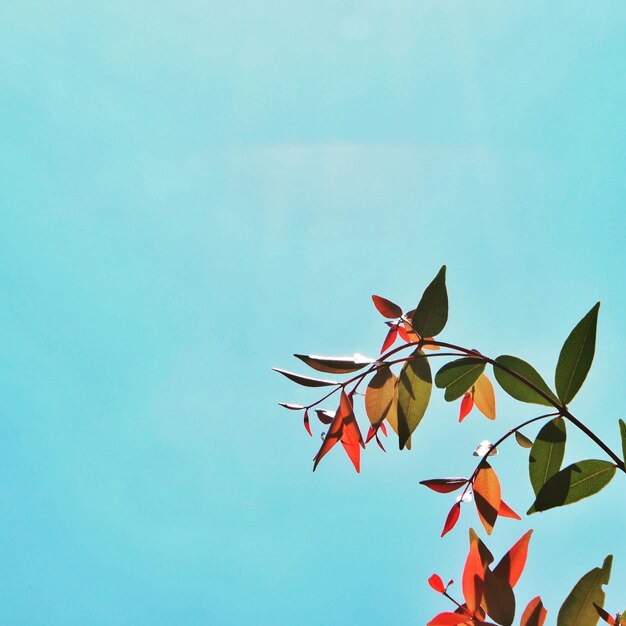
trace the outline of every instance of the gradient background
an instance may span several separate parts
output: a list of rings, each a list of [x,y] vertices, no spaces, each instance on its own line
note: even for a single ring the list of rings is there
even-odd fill
[[[339,447],[311,474],[321,426],[310,440],[297,414],[278,408],[276,401],[300,402],[314,395],[271,372],[271,365],[305,371],[291,359],[291,352],[375,355],[386,330],[368,298],[378,292],[411,308],[442,263],[447,263],[451,314],[444,338],[478,347],[487,354],[512,353],[531,360],[550,382],[560,347],[569,330],[599,298],[602,305],[595,367],[571,409],[619,449],[617,422],[626,405],[624,243],[626,53],[625,2],[263,2],[93,2],[5,0],[0,8],[0,289],[0,622],[13,625],[232,625],[421,624],[448,605],[425,585],[432,571],[459,580],[467,548],[467,527],[479,525],[473,507],[466,507],[456,532],[437,538],[452,499],[418,487],[421,478],[470,472],[475,444],[538,412],[499,395],[499,420],[493,425],[475,412],[459,427],[457,409],[437,394],[408,454],[368,447],[358,476]],[[577,579],[612,551],[616,559],[606,607],[618,611],[626,603],[625,477],[620,475],[602,494],[567,509],[498,524],[489,544],[498,556],[530,526],[536,529],[527,570],[517,589],[520,605],[541,592],[553,624],[558,608]],[[507,501],[522,513],[532,501],[524,451],[511,442],[495,461]],[[567,462],[603,454],[571,430]]]

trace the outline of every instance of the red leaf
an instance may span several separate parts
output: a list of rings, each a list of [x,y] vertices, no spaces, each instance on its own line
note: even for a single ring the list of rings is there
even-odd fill
[[[319,409],[316,409],[315,411],[320,422],[326,425],[330,424],[334,418],[335,415],[332,412]]]
[[[521,517],[502,500],[501,501],[500,506],[498,511],[498,515],[504,517],[510,518],[518,520],[521,520]]]
[[[341,442],[348,456],[352,462],[358,474],[360,471],[360,446],[356,443],[346,443],[342,437]]]
[[[468,478],[458,477],[454,477],[450,478],[432,479],[419,481],[421,484],[439,493],[450,493],[460,488],[468,482]]]
[[[484,584],[484,568],[478,547],[477,542],[473,541],[470,544],[470,549],[463,572],[462,587],[464,598],[468,608],[471,613],[475,613],[480,606],[482,601]]]
[[[464,394],[460,407],[459,422],[462,422],[465,417],[470,413],[474,405],[473,399],[470,393],[468,392]]]
[[[383,297],[376,295],[372,295],[372,299],[374,304],[376,308],[384,317],[391,318],[398,318],[402,316],[402,309],[398,305],[387,299]]]
[[[520,626],[543,626],[547,615],[547,612],[542,603],[541,598],[538,596],[530,601],[523,613],[521,619]]]
[[[616,619],[612,616],[606,611],[601,607],[594,602],[592,602],[599,616],[606,622],[612,626],[616,626]]]
[[[398,328],[398,332],[402,340],[408,343],[412,341],[408,332],[404,326],[405,325],[399,325]]]
[[[460,514],[460,503],[456,502],[452,507],[449,512],[444,524],[443,530],[441,534],[441,537],[445,536],[449,531],[453,529],[457,522],[459,518]]]
[[[427,626],[456,626],[460,624],[464,624],[471,623],[469,616],[458,613],[447,612],[443,612],[434,617],[431,621],[428,622]]]
[[[304,426],[310,436],[313,436],[312,433],[310,426],[310,423],[308,415],[308,410],[305,410],[304,415]]]
[[[376,437],[376,441],[378,445],[383,451],[383,452],[387,452],[386,451],[382,443],[378,437],[377,435]]]
[[[383,353],[391,347],[395,341],[397,337],[398,331],[398,326],[394,324],[390,328],[383,343],[382,347],[380,352]]]
[[[428,584],[436,591],[441,594],[445,593],[446,588],[442,580],[439,575],[435,573],[428,580]]]
[[[508,581],[511,587],[514,587],[522,573],[526,562],[529,542],[533,531],[531,529],[521,537],[503,557],[493,571],[495,575]]]
[[[367,434],[365,442],[367,443],[375,436],[376,432],[377,431],[373,428],[375,427],[370,426]]]
[[[342,435],[343,427],[343,418],[339,410],[337,412],[330,425],[330,427],[318,452],[314,458],[314,461],[313,472],[321,460],[340,439]]]
[[[382,422],[381,422],[379,427],[385,437],[387,437],[387,430],[385,424]]]

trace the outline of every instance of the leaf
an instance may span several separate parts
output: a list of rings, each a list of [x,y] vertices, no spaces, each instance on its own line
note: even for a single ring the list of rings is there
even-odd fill
[[[353,357],[330,357],[311,355],[294,354],[294,356],[302,361],[317,371],[340,374],[354,372],[372,363],[372,360],[364,359],[356,359]]]
[[[521,517],[502,500],[501,499],[500,507],[498,511],[498,516],[505,517],[518,520],[521,520]]]
[[[483,373],[478,379],[474,385],[473,398],[475,404],[482,414],[489,419],[495,420],[496,416],[496,405],[494,388],[489,378]]]
[[[460,424],[471,411],[474,405],[474,401],[470,393],[466,393],[463,397],[460,407],[459,416],[459,422]]]
[[[421,484],[439,493],[449,493],[459,489],[467,483],[469,479],[462,477],[449,477],[451,478],[429,479],[420,481]]]
[[[621,438],[623,457],[623,458],[626,464],[626,423],[621,419],[619,419],[619,423]]]
[[[511,587],[506,579],[498,577],[487,568],[484,575],[484,603],[487,614],[499,624],[503,626],[511,626],[515,613],[515,597]]]
[[[596,567],[583,576],[576,584],[559,610],[557,621],[557,626],[595,626],[598,621],[598,615],[594,607],[594,603],[602,607],[604,603],[605,594],[602,588],[602,584],[608,584],[610,576],[612,561],[612,555],[608,555],[605,559],[601,568]]]
[[[492,554],[474,530],[474,529],[470,527],[469,532],[470,544],[474,541],[477,545],[482,564],[485,571],[489,565],[495,560]]]
[[[285,376],[294,382],[307,387],[320,387],[327,386],[338,385],[341,383],[334,381],[311,378],[277,368],[271,368],[275,371]]]
[[[364,443],[353,412],[352,403],[350,397],[342,390],[338,409],[334,416],[328,431],[320,449],[314,458],[313,472],[321,460],[340,439],[349,457],[354,465],[358,473],[360,469],[359,465],[360,455],[359,447],[364,447]]]
[[[596,336],[597,319],[600,303],[598,302],[573,329],[562,347],[557,364],[555,376],[555,383],[558,396],[564,404],[568,404],[574,397],[584,382],[592,363],[594,357]]]
[[[484,568],[478,548],[477,542],[472,541],[470,544],[470,550],[464,568],[462,580],[462,585],[463,595],[468,608],[471,613],[475,613],[478,607],[480,607],[483,595],[484,583]]]
[[[389,367],[381,367],[371,379],[365,393],[365,407],[367,415],[372,425],[377,429],[387,416],[393,405],[396,392],[396,384],[397,378],[391,371]]]
[[[550,406],[554,405],[545,396],[552,399],[555,403],[559,403],[556,397],[536,370],[528,363],[516,357],[506,355],[502,355],[496,358],[494,368],[494,374],[497,381],[506,393],[518,400],[523,402]],[[544,396],[527,385],[524,381],[530,383],[543,392]],[[498,365],[505,367],[509,370],[516,373],[523,380],[511,374]]]
[[[395,388],[391,407],[386,415],[386,419],[389,424],[397,436],[398,434],[398,399],[399,379],[394,375],[393,377]],[[411,439],[409,438],[406,443],[406,448],[410,450],[411,448]],[[380,428],[384,428],[384,424],[382,424]]]
[[[384,317],[391,318],[398,318],[402,316],[402,309],[398,305],[387,299],[381,296],[376,295],[372,295],[372,299],[374,304],[376,308]]]
[[[317,454],[314,458],[314,461],[313,472],[321,460],[336,444],[340,440],[343,429],[343,417],[340,411],[337,411],[331,423],[328,431]]]
[[[279,402],[278,404],[283,407],[290,410],[302,410],[306,408],[305,406],[297,404]]]
[[[421,351],[417,350],[412,354],[413,358],[404,364],[399,378],[398,399],[398,425],[399,447],[403,449],[411,435],[417,427],[423,417],[428,406],[432,387],[432,381],[429,363]]]
[[[599,492],[609,483],[615,474],[616,468],[613,463],[602,460],[584,460],[573,464],[565,468],[554,475],[548,480],[538,493],[534,504],[528,512],[530,514],[573,503]]]
[[[441,594],[445,593],[446,588],[442,580],[438,574],[434,573],[428,580],[428,584],[436,591]]]
[[[319,409],[314,409],[320,422],[326,425],[331,423],[335,416],[336,412]]]
[[[562,417],[556,417],[543,426],[536,438],[529,455],[529,476],[535,495],[539,493],[540,489],[552,475],[559,471],[564,457],[566,438],[566,423]]]
[[[310,426],[310,422],[308,414],[308,410],[305,410],[303,419],[304,425],[305,428],[311,437],[313,436]]]
[[[470,623],[470,617],[459,613],[447,612],[442,612],[428,622],[427,626],[455,626]]]
[[[528,546],[533,530],[531,529],[524,534],[509,550],[502,558],[498,564],[493,570],[495,575],[508,581],[509,585],[514,588],[518,581],[524,569],[527,560]]]
[[[612,626],[616,624],[616,619],[601,607],[594,602],[592,602],[599,616],[606,622]]]
[[[515,431],[515,438],[517,442],[521,447],[529,449],[532,448],[533,442],[527,437],[520,432],[519,431]]]
[[[547,612],[542,603],[541,598],[537,596],[529,602],[522,615],[520,626],[543,626],[544,623],[547,616]]]
[[[421,337],[433,337],[442,331],[447,321],[448,313],[448,299],[445,281],[446,266],[444,264],[437,275],[425,290],[421,299],[412,316],[411,323],[413,330],[418,333]]]
[[[388,332],[385,337],[383,344],[380,350],[381,354],[385,352],[393,345],[396,340],[398,332],[398,326],[394,324],[390,328]]]
[[[463,357],[444,365],[437,373],[435,377],[435,385],[439,388],[445,388],[444,398],[448,401],[453,401],[459,398],[472,387],[484,371],[485,366],[485,362],[480,359],[472,357]]]
[[[491,534],[492,530],[497,518],[501,502],[501,490],[498,478],[494,470],[489,464],[485,462],[477,474],[473,484],[474,499],[479,517],[487,533]]]
[[[474,451],[473,456],[481,457],[490,456],[494,456],[500,453],[498,451],[489,440],[482,440]]]
[[[449,531],[453,529],[457,522],[459,518],[460,514],[460,508],[461,506],[459,502],[456,502],[452,507],[447,515],[441,535],[441,537],[445,536]]]

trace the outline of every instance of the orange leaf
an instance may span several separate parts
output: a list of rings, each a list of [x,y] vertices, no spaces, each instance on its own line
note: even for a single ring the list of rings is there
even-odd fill
[[[374,304],[376,308],[384,317],[391,318],[398,318],[402,316],[402,309],[398,305],[387,299],[383,297],[376,295],[372,295],[372,299]]]
[[[501,502],[501,490],[499,481],[495,472],[488,463],[484,463],[474,479],[473,487],[474,497],[478,514],[481,521],[487,533],[491,534],[497,518]]]
[[[484,593],[483,606],[490,617],[503,626],[511,626],[515,613],[515,597],[512,588],[506,580],[497,576],[487,569],[485,572],[484,583]]]
[[[456,524],[459,518],[460,514],[460,503],[456,502],[452,507],[449,512],[445,521],[441,537],[447,534]]]
[[[427,626],[456,626],[462,624],[468,624],[472,623],[469,616],[457,613],[447,612],[443,612],[434,617],[431,621],[428,622]]]
[[[521,520],[521,517],[502,500],[498,512],[499,516],[510,518],[518,520]]]
[[[474,385],[473,394],[474,401],[478,410],[489,419],[494,420],[496,417],[496,405],[494,388],[489,378],[483,373],[478,379]]]
[[[515,586],[521,575],[525,566],[528,550],[528,545],[533,531],[531,529],[524,534],[511,548],[502,558],[494,570],[495,575],[508,581],[512,588]]]
[[[465,393],[461,402],[459,418],[459,422],[462,422],[465,417],[470,413],[474,405],[474,401],[471,394],[469,392]]]
[[[541,598],[538,596],[531,600],[522,615],[520,626],[543,626],[547,616],[547,612],[542,603]]]
[[[465,601],[470,612],[474,614],[480,606],[482,601],[484,585],[484,568],[478,547],[477,542],[472,541],[470,544],[470,550],[464,568],[462,582],[462,588]]]
[[[435,573],[428,579],[428,583],[433,589],[439,593],[443,594],[446,588],[442,580],[439,575]]]
[[[313,436],[312,433],[310,426],[310,421],[308,415],[308,410],[305,410],[304,415],[304,426],[310,436]]]

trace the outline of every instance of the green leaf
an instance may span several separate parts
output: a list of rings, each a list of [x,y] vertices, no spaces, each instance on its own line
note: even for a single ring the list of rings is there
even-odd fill
[[[529,514],[573,503],[595,494],[604,488],[611,481],[617,469],[613,463],[602,460],[585,460],[573,464],[556,473],[546,482],[537,495],[535,502],[529,510]]]
[[[333,373],[340,374],[353,372],[373,363],[372,359],[359,358],[353,357],[330,357],[311,355],[294,354],[294,356],[308,365],[315,370],[327,373]]]
[[[527,437],[517,430],[515,433],[515,437],[518,444],[522,447],[527,449],[532,448],[533,442]]]
[[[419,349],[412,353],[413,358],[404,364],[399,377],[398,400],[398,432],[400,449],[404,448],[411,435],[422,419],[428,406],[432,387],[432,378],[428,360]]]
[[[574,328],[566,340],[561,350],[556,368],[555,379],[556,390],[559,398],[564,404],[568,404],[574,397],[582,385],[587,375],[593,360],[595,349],[597,319],[600,303],[597,303]]]
[[[574,587],[559,610],[557,621],[557,626],[596,626],[599,616],[593,605],[594,602],[602,607],[604,603],[605,594],[602,588],[602,584],[608,584],[610,577],[612,561],[612,555],[608,555],[605,559],[601,568],[596,567],[582,577]]]
[[[619,424],[621,437],[623,457],[625,464],[626,462],[626,423],[621,419],[619,419]]]
[[[341,384],[336,381],[318,379],[304,376],[284,370],[277,368],[271,368],[275,371],[295,382],[301,385],[309,387],[319,387],[337,385]]]
[[[548,479],[560,470],[564,455],[566,440],[566,425],[563,417],[556,417],[543,426],[532,445],[529,457],[529,475],[534,492],[536,496]]]
[[[421,337],[426,338],[433,337],[442,331],[447,321],[448,313],[448,299],[445,281],[446,266],[444,265],[424,292],[420,301],[413,314],[411,322],[412,327]]]
[[[464,357],[444,365],[437,373],[435,377],[435,383],[437,387],[446,389],[444,396],[447,401],[452,401],[457,399],[470,389],[478,379],[485,369],[485,362],[479,358],[469,357]]]
[[[502,389],[514,398],[522,402],[538,404],[548,406],[554,406],[551,402],[537,391],[526,384],[526,382],[531,384],[558,404],[558,400],[537,371],[531,365],[519,358],[506,355],[498,356],[494,368],[495,377]],[[523,380],[511,374],[497,365],[502,366],[515,373]]]

